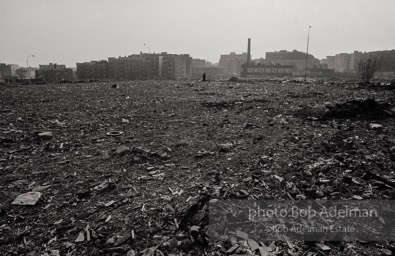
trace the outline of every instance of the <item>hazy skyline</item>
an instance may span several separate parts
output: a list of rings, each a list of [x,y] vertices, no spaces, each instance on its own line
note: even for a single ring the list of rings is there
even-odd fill
[[[311,26],[309,52],[319,59],[342,52],[385,50],[395,49],[395,17],[393,13],[395,6],[395,0],[370,1],[366,0],[270,0],[143,0],[119,0],[115,1],[95,0],[0,0],[0,30],[1,34],[0,47],[0,63],[15,64],[26,66],[27,55],[36,54],[36,58],[29,58],[29,66],[52,63],[65,64],[69,67],[75,67],[76,63],[128,55],[148,51],[147,44],[151,52],[186,53],[195,58],[205,59],[212,62],[218,62],[220,55],[232,52],[240,53],[247,51],[247,37],[252,39],[252,59],[265,57],[265,52],[284,50],[306,51],[308,26]]]

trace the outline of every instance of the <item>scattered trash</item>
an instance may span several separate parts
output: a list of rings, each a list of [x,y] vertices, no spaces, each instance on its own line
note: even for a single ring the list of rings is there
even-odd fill
[[[277,175],[273,175],[274,179],[275,177],[279,182],[283,182],[284,180],[284,178]]]
[[[107,240],[105,243],[106,244],[115,244],[115,240],[114,237],[112,237],[108,239]]]
[[[54,137],[53,136],[52,132],[40,132],[42,133],[38,133],[38,137],[43,140],[50,140]]]
[[[243,232],[239,230],[236,230],[236,236],[242,239],[246,240],[250,239],[249,238],[248,234]]]
[[[136,256],[136,252],[132,249],[128,251],[126,255],[127,256]]]
[[[76,243],[83,242],[85,239],[84,232],[80,232],[78,236],[75,241]]]
[[[208,156],[214,155],[214,152],[204,151],[199,151],[195,156],[196,158],[200,158]]]
[[[379,255],[385,256],[389,256],[393,255],[392,251],[387,249],[381,249],[381,254]]]
[[[363,198],[362,197],[357,195],[353,195],[352,198],[358,200],[363,200]]]
[[[114,245],[114,246],[118,246],[122,245],[127,241],[130,239],[133,239],[134,241],[135,237],[134,230],[131,230],[130,234],[125,235],[120,238]]]
[[[78,199],[79,197],[80,199],[89,197],[91,193],[90,189],[84,189],[77,192]]]
[[[116,154],[121,155],[127,154],[126,153],[131,151],[130,148],[124,145],[119,146],[116,150]]]
[[[200,228],[199,226],[193,226],[191,227],[190,228],[190,233],[192,237],[196,240],[197,239],[199,234]]]
[[[39,186],[32,189],[33,192],[41,192],[51,187],[51,185],[47,185],[45,186]]]
[[[372,124],[369,124],[369,128],[373,130],[381,129],[384,127],[382,125],[374,123],[370,123]]]
[[[119,136],[123,134],[123,132],[121,131],[109,131],[111,132],[107,132],[106,135],[111,136]]]
[[[49,250],[40,255],[41,256],[60,256],[60,251],[58,250]]]
[[[260,223],[235,218],[235,213],[242,208],[231,208],[229,202],[245,198],[244,202],[259,200],[297,202],[347,199],[352,203],[362,203],[366,200],[395,200],[395,176],[393,163],[395,159],[394,131],[391,117],[394,107],[390,91],[374,91],[370,88],[341,90],[330,81],[324,85],[310,81],[297,83],[290,79],[271,81],[255,81],[231,83],[224,79],[207,83],[187,83],[181,80],[117,81],[117,89],[111,89],[113,82],[106,81],[89,84],[41,86],[39,92],[31,87],[6,86],[2,92],[6,96],[0,103],[0,109],[9,108],[0,121],[0,185],[4,199],[0,204],[0,229],[2,244],[6,255],[73,255],[196,255],[308,255],[391,255],[392,243],[341,242],[336,244],[309,243],[280,236],[273,243],[255,236]],[[16,201],[17,195],[28,191],[42,193],[37,202],[31,202],[32,207],[11,205],[13,198],[17,205],[30,205]],[[211,207],[225,210],[216,229],[210,230]],[[391,226],[383,214],[375,219],[379,227]],[[310,111],[307,119],[293,114],[307,106]],[[231,225],[240,225],[239,231],[231,230]],[[367,103],[365,98],[375,96],[375,100]],[[27,90],[34,97],[24,97]],[[372,227],[368,222],[366,232]]]
[[[226,251],[227,252],[225,253],[230,255],[236,252],[236,250],[240,247],[238,246],[240,245],[236,244],[234,245]]]
[[[247,240],[249,247],[250,245],[251,251],[255,252],[253,251],[257,250],[260,246],[258,244],[258,243],[251,239],[248,239],[248,242]]]
[[[29,192],[27,193],[21,194],[16,197],[16,199],[10,204],[17,205],[35,205],[39,199],[42,195],[42,193],[38,192]]]
[[[235,146],[231,143],[227,143],[223,144],[216,144],[219,150],[219,151],[223,152],[227,152],[231,151],[231,149]]]
[[[74,246],[74,244],[69,242],[64,242],[63,245],[66,249],[70,248]]]
[[[112,200],[104,204],[105,207],[107,207],[111,206],[117,202],[114,200]]]
[[[243,127],[243,129],[254,128],[260,128],[260,126],[250,123],[247,122],[243,123],[242,129]]]
[[[60,121],[56,119],[53,123],[54,123],[59,126],[62,127],[66,126],[65,125],[65,123],[64,122],[60,122]]]
[[[320,249],[324,251],[328,251],[332,249],[331,248],[322,243],[316,243],[315,245]]]

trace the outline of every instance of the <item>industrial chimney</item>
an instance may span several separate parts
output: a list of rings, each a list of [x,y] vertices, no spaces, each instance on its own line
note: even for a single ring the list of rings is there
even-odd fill
[[[247,77],[247,75],[248,67],[250,66],[251,56],[251,40],[252,39],[248,38],[248,42],[247,57],[247,61],[243,66],[243,71],[241,75],[243,76],[241,77]]]
[[[248,43],[247,58],[247,63],[248,67],[250,65],[251,57],[251,40],[252,39],[248,38]]]

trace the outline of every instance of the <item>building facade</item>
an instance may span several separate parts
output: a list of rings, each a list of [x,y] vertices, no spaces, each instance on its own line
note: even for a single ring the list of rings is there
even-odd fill
[[[340,53],[335,55],[335,68],[334,68],[336,72],[347,72],[351,70],[349,70],[350,64],[350,55],[346,53]]]
[[[178,55],[174,54],[175,62],[175,78],[191,78],[192,72],[192,58],[188,55],[190,54],[184,54]]]
[[[73,70],[68,68],[64,68],[64,69],[41,70],[37,70],[35,71],[36,79],[49,83],[55,83],[67,81],[70,82],[73,80]]]
[[[105,59],[100,61],[94,61],[82,63],[77,63],[77,77],[80,79],[108,79],[108,63]]]
[[[237,54],[234,52],[229,53],[231,54],[226,54],[220,55],[219,66],[224,67],[225,67],[226,73],[228,73],[228,75],[240,75],[242,71],[242,67],[241,69],[242,64],[246,63],[247,62],[248,54],[246,53]]]
[[[266,52],[266,56],[265,60],[276,64],[287,65],[292,65],[295,72],[296,71],[304,71],[306,67],[306,53],[297,51],[295,50],[291,52],[289,52],[285,50],[280,50],[282,51],[274,52]],[[310,53],[307,57],[307,68],[312,68],[316,65],[320,63],[321,62],[312,55]]]
[[[206,60],[202,59],[197,59],[193,58],[192,61],[192,68],[199,68],[206,67]]]
[[[66,69],[66,65],[62,64],[50,63],[47,65],[39,65],[39,70],[51,70],[58,69],[56,70]]]
[[[328,69],[335,69],[335,56],[327,56],[327,61]]]
[[[243,63],[242,67],[247,69],[247,77],[257,78],[264,77],[289,77],[293,75],[294,69],[294,65],[269,64],[260,64],[250,63],[250,65],[244,64]]]
[[[192,58],[187,54],[169,54],[165,52],[159,53],[141,53],[117,58],[109,56],[108,61],[80,63],[77,63],[77,76],[81,79],[111,79],[118,80],[141,79],[153,78],[157,79],[164,78],[190,78],[192,73]]]
[[[0,80],[4,80],[9,79],[12,75],[11,69],[11,65],[3,64],[5,63],[0,63]]]
[[[363,58],[363,54],[362,52],[354,51],[354,52],[350,54],[349,61],[349,67],[348,69],[353,72],[358,72],[359,68],[359,64],[360,62]]]
[[[35,78],[41,81],[49,83],[55,83],[65,81],[72,81],[74,77],[73,76],[73,70],[70,68],[66,68],[66,66],[57,64],[49,63],[49,65],[39,65],[39,70],[35,70]]]
[[[18,66],[20,65],[12,64],[0,64],[0,77],[2,80],[9,79],[18,79],[16,78],[23,79],[31,79],[35,78],[35,71],[38,69],[34,67],[27,67],[29,68],[23,67]],[[25,72],[22,77],[21,72],[18,76],[19,69],[24,70]]]
[[[151,75],[150,71],[153,69],[145,62],[145,58],[142,56],[130,55],[132,56],[128,56],[116,58],[112,57],[108,58],[108,78],[111,79],[120,80],[127,79],[125,80],[132,79],[142,79],[147,77]]]

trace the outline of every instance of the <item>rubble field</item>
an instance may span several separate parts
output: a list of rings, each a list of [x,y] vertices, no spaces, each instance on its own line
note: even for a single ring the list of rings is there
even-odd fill
[[[313,243],[283,239],[275,241],[255,241],[243,239],[239,236],[214,240],[208,238],[208,205],[219,200],[235,199],[254,200],[346,199],[355,200],[370,199],[395,200],[395,90],[308,82],[236,82],[160,81],[142,81],[96,82],[82,83],[29,85],[0,85],[0,255],[197,255],[394,255],[395,243],[391,241],[373,242],[331,242]]]

